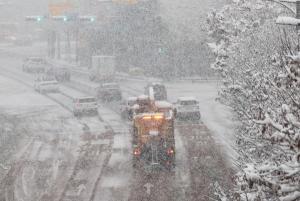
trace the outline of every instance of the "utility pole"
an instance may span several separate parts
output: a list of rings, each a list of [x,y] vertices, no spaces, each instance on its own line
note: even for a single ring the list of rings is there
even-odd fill
[[[297,38],[298,36],[297,41],[297,50],[299,53],[300,49],[300,29],[299,22],[296,27],[297,33]],[[297,18],[300,22],[300,0],[297,0],[296,3],[296,20]]]
[[[57,44],[57,59],[59,60],[61,57],[61,37],[59,32],[56,32]]]

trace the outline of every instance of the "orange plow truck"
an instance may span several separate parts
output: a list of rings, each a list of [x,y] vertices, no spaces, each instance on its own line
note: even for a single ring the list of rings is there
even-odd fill
[[[133,123],[133,134],[132,138],[133,152],[133,166],[139,169],[143,168],[145,169],[154,168],[170,170],[173,170],[175,166],[175,150],[174,127],[174,118],[172,114],[172,107],[169,111],[165,108],[160,113],[158,108],[155,112],[141,113],[134,116]]]

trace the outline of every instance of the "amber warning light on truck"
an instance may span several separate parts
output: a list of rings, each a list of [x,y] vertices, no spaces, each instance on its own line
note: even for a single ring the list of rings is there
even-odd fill
[[[157,120],[162,120],[164,118],[163,114],[158,114],[154,115],[150,115],[148,117],[148,115],[143,117],[143,120],[152,120],[150,119]]]

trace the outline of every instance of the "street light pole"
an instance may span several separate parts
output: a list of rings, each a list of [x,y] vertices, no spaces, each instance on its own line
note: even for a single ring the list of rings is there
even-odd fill
[[[297,33],[297,50],[299,53],[300,49],[300,27],[298,23],[296,27]],[[299,19],[300,21],[300,0],[297,0],[296,3],[296,19]]]

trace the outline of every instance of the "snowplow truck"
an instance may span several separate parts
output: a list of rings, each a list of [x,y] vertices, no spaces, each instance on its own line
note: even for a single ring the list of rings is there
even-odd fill
[[[138,114],[134,117],[133,122],[133,167],[139,169],[144,169],[155,168],[168,170],[172,170],[175,166],[175,150],[174,127],[174,117],[168,117],[163,113],[155,112],[153,113],[146,113]]]

